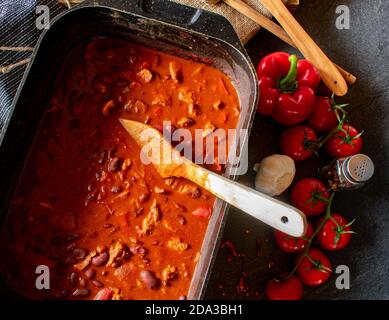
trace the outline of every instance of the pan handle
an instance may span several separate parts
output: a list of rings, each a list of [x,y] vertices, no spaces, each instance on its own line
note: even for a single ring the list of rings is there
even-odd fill
[[[227,42],[243,52],[245,51],[234,29],[228,20],[223,16],[207,11],[183,5],[173,2],[165,0],[145,0],[129,1],[107,0],[93,0],[92,4],[107,6],[139,15],[144,17],[162,21],[223,40]]]

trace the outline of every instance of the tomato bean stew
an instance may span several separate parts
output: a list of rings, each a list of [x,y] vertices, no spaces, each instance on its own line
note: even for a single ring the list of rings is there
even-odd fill
[[[196,264],[200,256],[200,250],[215,199],[211,194],[186,180],[176,178],[162,179],[153,166],[141,164],[140,149],[118,122],[119,117],[141,121],[161,130],[163,120],[171,120],[175,127],[186,127],[194,134],[195,129],[235,128],[240,114],[239,100],[233,84],[227,76],[212,66],[155,51],[137,44],[106,38],[98,38],[72,51],[64,62],[48,107],[42,119],[14,196],[1,237],[2,275],[9,286],[24,296],[33,299],[185,299]],[[36,289],[37,267],[44,265],[50,272],[50,290]],[[216,163],[209,168],[221,172],[224,168]]]

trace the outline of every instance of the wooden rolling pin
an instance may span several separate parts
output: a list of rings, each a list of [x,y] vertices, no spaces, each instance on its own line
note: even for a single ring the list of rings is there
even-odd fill
[[[278,25],[244,2],[240,0],[208,0],[209,3],[215,4],[221,1],[223,1],[228,5],[257,23],[262,27],[293,47],[299,49],[295,43],[285,31],[283,28]],[[335,64],[334,64],[337,68],[347,83],[347,84],[352,85],[357,81],[357,78],[352,74],[341,67]]]

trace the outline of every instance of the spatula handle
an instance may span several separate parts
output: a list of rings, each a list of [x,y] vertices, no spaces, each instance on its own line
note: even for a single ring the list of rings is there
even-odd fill
[[[224,0],[225,3],[233,8],[242,14],[254,21],[265,29],[272,33],[285,42],[292,46],[296,48],[296,46],[293,41],[285,31],[284,29],[270,19],[266,17],[258,11],[243,1],[241,0]],[[334,63],[337,68],[345,80],[349,85],[354,85],[357,80],[356,76],[347,71]]]
[[[300,237],[304,235],[306,230],[307,224],[305,215],[297,209],[282,202],[254,190],[250,188],[230,180],[220,175],[216,174],[201,167],[195,166],[184,176],[198,184],[212,193],[217,197],[237,208],[273,227],[289,235],[296,237]]]
[[[348,90],[347,84],[339,71],[320,48],[297,21],[285,6],[281,0],[260,0],[261,3],[271,12],[274,17],[283,27],[293,41],[296,46],[304,56],[313,63],[320,73],[321,76],[326,85],[338,96],[344,96]]]

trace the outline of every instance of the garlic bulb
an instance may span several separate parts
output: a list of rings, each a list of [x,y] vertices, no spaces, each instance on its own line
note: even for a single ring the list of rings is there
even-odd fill
[[[294,160],[288,156],[282,155],[274,154],[262,160],[261,163],[254,164],[254,169],[257,173],[255,180],[255,186],[257,190],[271,196],[276,196],[282,194],[291,184],[294,178],[296,170]]]

